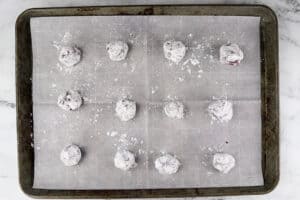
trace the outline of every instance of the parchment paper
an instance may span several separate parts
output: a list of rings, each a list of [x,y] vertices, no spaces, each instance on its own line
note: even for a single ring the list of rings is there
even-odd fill
[[[31,22],[33,57],[33,102],[35,166],[34,171],[34,188],[55,189],[124,189],[159,188],[213,187],[228,186],[254,186],[263,184],[261,164],[260,58],[259,17],[191,16],[94,16],[92,17],[55,17],[33,18]],[[206,111],[208,104],[215,98],[226,98],[234,102],[234,118],[228,123],[212,123]],[[218,47],[228,42],[236,43],[244,50],[245,57],[240,66],[223,66],[218,61]],[[70,72],[58,63],[58,47],[75,43],[83,52],[83,60]],[[78,111],[68,112],[61,110],[56,104],[58,94],[69,89],[77,89],[84,95],[85,104]],[[123,123],[114,115],[114,104],[120,98],[127,95],[138,103],[138,111],[135,120]],[[181,40],[189,48],[183,61],[178,65],[171,63],[164,58],[162,44],[169,39]],[[177,174],[167,176],[161,175],[155,170],[153,162],[163,152],[168,152],[177,156],[182,165]],[[119,147],[129,149],[138,156],[138,167],[127,173],[113,167],[113,156]],[[84,153],[82,161],[76,167],[64,167],[58,156],[65,145],[71,143],[79,145]],[[113,40],[122,40],[128,42],[130,49],[128,57],[125,61],[117,62],[110,61],[105,49],[105,44]],[[216,152],[224,152],[232,154],[236,159],[236,166],[229,174],[221,174],[214,170],[211,163],[212,155]],[[188,110],[186,118],[182,120],[170,120],[163,113],[163,103],[171,99],[177,99],[183,101]]]

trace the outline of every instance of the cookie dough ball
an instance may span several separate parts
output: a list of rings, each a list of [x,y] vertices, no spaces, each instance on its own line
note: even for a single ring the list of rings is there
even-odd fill
[[[208,107],[208,112],[212,119],[222,123],[225,122],[227,122],[231,120],[233,116],[233,106],[232,102],[225,100],[217,100],[212,102],[211,102]]]
[[[179,160],[173,156],[169,154],[167,154],[160,157],[155,160],[155,167],[161,175],[162,174],[168,174],[166,175],[175,174],[177,172],[180,166],[181,165]]]
[[[59,95],[57,103],[59,107],[63,109],[68,111],[72,111],[77,109],[82,105],[83,101],[82,97],[78,91],[70,90],[69,90],[64,93],[60,95]]]
[[[220,61],[222,64],[235,65],[233,66],[237,65],[243,60],[244,56],[243,52],[242,51],[237,44],[225,44],[227,45],[222,45],[220,49]]]
[[[116,103],[116,107],[115,110],[116,114],[122,122],[123,121],[128,121],[134,118],[136,114],[136,102],[132,100],[126,99],[121,99]]]
[[[127,43],[126,43],[122,41],[114,41],[112,42],[111,42],[106,45],[106,49],[108,53],[109,57],[112,61],[120,61],[125,59],[127,55],[129,47],[128,47]]]
[[[65,46],[61,48],[59,55],[59,61],[64,65],[67,67],[71,67],[74,66],[80,62],[82,55],[82,53],[80,49],[75,46]]]
[[[226,174],[227,173],[233,168],[235,167],[235,159],[232,155],[225,153],[215,153],[213,157],[213,167],[222,173]]]
[[[185,107],[183,103],[178,101],[173,101],[171,102],[167,102],[169,103],[165,104],[164,109],[165,114],[170,118],[177,119],[183,119],[185,114]]]
[[[60,158],[61,160],[65,166],[74,166],[78,164],[81,159],[82,156],[80,148],[76,145],[72,144],[67,146],[61,151]]]
[[[134,154],[127,150],[121,150],[116,153],[114,159],[114,163],[115,167],[124,171],[127,171],[131,169],[136,167],[137,165]]]
[[[163,45],[164,54],[165,58],[177,64],[184,58],[186,51],[186,47],[181,41],[169,40],[170,41],[166,41]]]

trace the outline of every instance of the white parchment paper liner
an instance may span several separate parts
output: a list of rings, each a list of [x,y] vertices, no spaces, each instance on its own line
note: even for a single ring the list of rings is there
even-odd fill
[[[34,188],[59,189],[124,189],[211,187],[230,186],[251,186],[263,184],[261,165],[260,61],[259,17],[173,16],[94,16],[92,17],[54,17],[32,18],[31,23],[33,58],[33,103],[35,159]],[[124,146],[138,155],[138,167],[129,172],[123,172],[113,167],[113,157],[118,147],[124,145],[120,140],[121,134],[127,134],[127,138],[134,138],[138,141]],[[222,124],[212,123],[205,110],[213,97],[230,99],[234,104],[234,118],[228,123]],[[228,42],[238,43],[244,52],[245,57],[240,66],[234,67],[221,65],[218,61],[218,50],[221,45]],[[59,45],[76,44],[83,52],[83,59],[71,72],[64,69],[57,61]],[[56,104],[57,96],[66,89],[78,89],[83,95],[86,103],[78,111],[68,112],[61,110]],[[163,151],[175,154],[182,164],[178,173],[171,176],[161,176],[154,168],[153,160]],[[138,102],[138,114],[134,120],[126,123],[119,121],[114,114],[114,103],[125,94]],[[163,56],[162,43],[169,39],[182,40],[188,47],[187,55],[179,65],[170,64]],[[220,174],[211,167],[211,155],[221,151],[232,154],[236,159],[236,166],[229,174]],[[84,157],[77,167],[65,167],[59,159],[60,152],[64,146],[71,143],[79,145],[83,151]],[[106,43],[113,40],[122,40],[128,42],[130,49],[128,57],[125,61],[117,62],[110,61],[105,50]],[[171,98],[182,100],[189,110],[184,120],[170,120],[162,112],[163,103]],[[106,136],[111,130],[119,133],[116,137]],[[189,59],[196,59],[200,63],[192,64]]]

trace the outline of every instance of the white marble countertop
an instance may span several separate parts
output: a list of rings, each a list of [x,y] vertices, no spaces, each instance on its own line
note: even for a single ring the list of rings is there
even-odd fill
[[[15,42],[14,29],[17,16],[25,9],[35,7],[83,6],[86,5],[102,5],[107,4],[111,5],[124,4],[150,4],[201,3],[217,3],[252,4],[256,3],[261,4],[265,4],[274,9],[278,17],[279,23],[279,35],[280,93],[280,152],[280,180],[278,185],[274,191],[266,195],[254,196],[228,197],[196,198],[200,199],[229,200],[227,199],[251,200],[280,200],[285,199],[292,200],[296,200],[300,198],[300,194],[297,190],[300,184],[300,162],[298,152],[298,147],[300,140],[300,134],[297,129],[300,122],[300,15],[300,0],[267,0],[255,1],[215,0],[209,1],[185,0],[139,0],[112,0],[108,1],[98,0],[66,0],[62,1],[50,0],[39,1],[31,0],[12,0],[8,1],[2,0],[0,4],[0,110],[0,199],[10,200],[23,199],[31,199],[23,194],[18,185],[17,156],[15,98]]]

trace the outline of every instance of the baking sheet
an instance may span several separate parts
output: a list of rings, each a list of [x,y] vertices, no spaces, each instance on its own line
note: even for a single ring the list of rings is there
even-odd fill
[[[131,189],[154,188],[178,188],[263,185],[261,161],[260,64],[259,17],[189,16],[91,16],[89,17],[47,17],[31,19],[32,46],[33,52],[33,103],[35,164],[34,175],[34,188],[55,189]],[[212,123],[205,111],[210,101],[215,98],[226,98],[234,102],[234,117],[228,124]],[[244,51],[245,57],[240,67],[221,66],[218,62],[218,48],[227,41],[239,44]],[[83,61],[71,71],[65,70],[57,61],[59,45],[75,44],[83,50]],[[178,65],[169,63],[163,56],[162,44],[166,40],[175,38],[184,42],[189,48],[184,60]],[[57,96],[66,89],[77,89],[84,95],[85,105],[77,111],[69,112],[61,110],[56,104]],[[120,122],[114,114],[114,103],[123,96],[131,96],[138,104],[138,113],[134,120],[126,123]],[[170,176],[162,176],[154,169],[153,160],[163,152],[168,152],[176,155],[182,164],[177,174]],[[129,172],[123,172],[113,167],[113,156],[118,148],[127,148],[138,155],[138,167]],[[60,150],[69,143],[78,144],[84,152],[84,158],[77,167],[64,167],[59,158]],[[214,170],[211,165],[211,155],[221,151],[232,154],[237,159],[236,167],[228,174],[223,175]],[[129,43],[130,51],[127,60],[120,62],[109,61],[105,48],[106,43],[113,40],[123,40]],[[163,103],[171,99],[181,99],[189,110],[184,120],[171,120],[165,117],[162,112]]]

